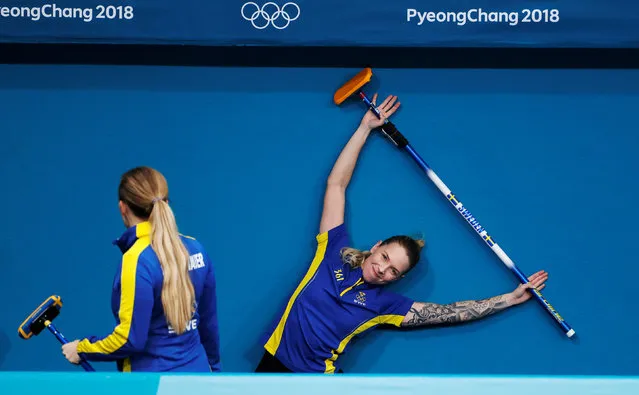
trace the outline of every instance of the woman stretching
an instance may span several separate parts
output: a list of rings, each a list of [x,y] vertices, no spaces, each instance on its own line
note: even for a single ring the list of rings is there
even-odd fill
[[[400,327],[413,327],[440,324],[452,324],[481,319],[531,299],[528,288],[543,289],[548,276],[543,270],[529,277],[530,284],[518,286],[514,291],[482,300],[474,300],[443,304],[415,301],[410,298],[386,290],[385,285],[404,277],[418,262],[424,242],[404,235],[393,236],[377,243],[368,251],[360,251],[350,247],[350,239],[344,219],[346,191],[360,152],[372,130],[383,125],[384,120],[392,115],[400,105],[395,96],[390,96],[378,107],[383,119],[378,118],[369,110],[337,159],[327,181],[315,255],[306,273],[264,339],[265,352],[255,372],[341,373],[338,362],[353,337],[360,336],[384,323]],[[377,94],[372,98],[375,105]]]

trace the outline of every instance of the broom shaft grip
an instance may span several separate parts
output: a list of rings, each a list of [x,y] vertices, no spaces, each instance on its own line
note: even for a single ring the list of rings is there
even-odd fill
[[[52,323],[48,323],[47,327],[50,332],[59,340],[61,344],[65,344],[69,343],[62,333],[58,331]],[[84,371],[92,372],[96,370],[85,360],[81,357],[80,365],[86,370]]]

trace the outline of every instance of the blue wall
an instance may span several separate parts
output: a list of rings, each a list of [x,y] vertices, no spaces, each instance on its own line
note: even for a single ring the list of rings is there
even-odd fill
[[[295,286],[312,258],[324,183],[332,163],[358,123],[363,111],[359,104],[336,108],[331,101],[334,89],[358,70],[59,67],[0,66],[0,174],[3,184],[0,203],[4,210],[0,232],[0,287],[5,299],[0,317],[0,370],[76,370],[61,357],[57,341],[47,333],[26,342],[16,337],[20,322],[47,296],[59,293],[66,304],[56,324],[68,338],[109,333],[113,324],[109,306],[111,283],[120,253],[109,243],[124,230],[117,209],[116,187],[121,173],[134,165],[151,165],[167,175],[180,229],[205,243],[217,265],[223,362],[226,372],[251,372],[262,353],[258,339]],[[634,71],[376,70],[381,94],[398,94],[404,106],[394,121],[431,166],[458,195],[526,274],[542,268],[551,273],[545,295],[576,330],[579,338],[568,340],[534,301],[483,321],[456,327],[410,331],[380,330],[354,343],[344,359],[346,371],[364,373],[553,374],[639,374],[635,283],[639,272],[634,249],[639,215],[631,206],[639,197],[636,176],[639,166],[635,111],[639,106],[639,73]],[[424,265],[392,288],[420,300],[443,302],[486,297],[512,290],[518,282],[455,212],[410,158],[376,134],[365,147],[349,192],[348,216],[354,244],[362,248],[395,233],[424,233],[429,245]],[[99,370],[114,370],[112,364],[95,364]]]

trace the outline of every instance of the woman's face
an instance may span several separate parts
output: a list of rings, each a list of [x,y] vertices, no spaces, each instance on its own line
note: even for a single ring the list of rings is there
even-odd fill
[[[383,285],[398,280],[409,268],[409,259],[404,248],[397,243],[393,243],[386,245],[381,245],[378,242],[371,250],[371,255],[366,259],[362,265],[362,275],[365,282],[372,284]]]

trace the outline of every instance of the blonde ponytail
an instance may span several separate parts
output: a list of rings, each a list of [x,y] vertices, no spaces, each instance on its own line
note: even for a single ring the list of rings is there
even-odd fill
[[[168,203],[168,185],[164,176],[156,170],[149,167],[142,166],[131,169],[122,175],[118,193],[120,198],[130,209],[136,217],[150,222],[152,228],[151,233],[151,246],[158,258],[163,274],[163,284],[161,294],[161,298],[165,316],[172,330],[178,335],[184,333],[195,311],[195,293],[189,272],[189,254],[179,235],[174,213]]]
[[[163,273],[163,284],[161,297],[165,315],[174,332],[178,334],[184,333],[188,322],[192,319],[195,309],[195,291],[189,273],[189,255],[179,235],[174,215],[172,210],[166,201],[158,200],[154,204],[149,220],[152,226],[151,245],[159,260]]]

